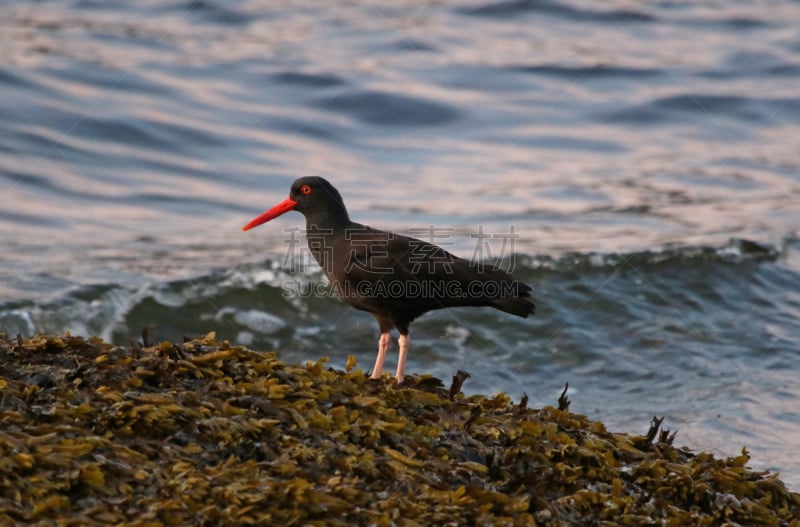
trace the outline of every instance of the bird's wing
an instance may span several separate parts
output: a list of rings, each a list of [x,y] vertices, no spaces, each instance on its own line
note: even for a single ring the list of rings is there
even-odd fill
[[[481,267],[455,255],[434,244],[414,238],[369,228],[353,229],[350,234],[350,252],[345,269],[346,279],[354,283],[367,283],[382,287],[386,294],[392,294],[397,302],[408,304],[409,309],[418,308],[426,310],[444,307],[472,305],[494,305],[498,299],[509,297],[525,297],[530,293],[530,287],[515,280],[507,273],[487,266]]]

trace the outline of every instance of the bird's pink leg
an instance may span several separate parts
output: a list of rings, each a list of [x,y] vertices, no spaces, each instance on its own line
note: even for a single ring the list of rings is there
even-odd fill
[[[381,334],[379,341],[379,348],[378,353],[371,377],[371,378],[376,379],[380,378],[383,366],[390,342],[390,332],[386,332]]]
[[[399,355],[397,368],[396,375],[396,379],[397,383],[402,383],[404,376],[405,365],[408,352],[409,344],[409,335],[400,334],[398,339],[399,347]]]

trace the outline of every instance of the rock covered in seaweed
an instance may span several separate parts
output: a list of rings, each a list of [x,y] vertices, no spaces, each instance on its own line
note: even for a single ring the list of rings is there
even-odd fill
[[[283,363],[272,353],[261,353],[215,341],[214,335],[175,345],[166,342],[146,349],[118,347],[98,339],[66,335],[11,339],[0,333],[0,524],[169,526],[174,525],[696,525],[800,525],[800,495],[788,492],[777,476],[748,470],[746,453],[726,460],[675,448],[666,434],[642,436],[609,433],[602,424],[562,408],[529,409],[501,394],[489,397],[450,393],[431,377],[412,378],[410,386],[397,386],[389,378],[373,382],[349,360],[346,373],[328,369],[324,360],[300,366]]]

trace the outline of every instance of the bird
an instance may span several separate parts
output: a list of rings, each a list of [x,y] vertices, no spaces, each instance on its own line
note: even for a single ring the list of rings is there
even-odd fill
[[[295,180],[286,199],[252,219],[241,230],[247,231],[291,211],[297,211],[305,215],[307,244],[311,253],[327,277],[333,292],[344,302],[357,309],[371,313],[377,321],[379,327],[378,354],[370,378],[380,379],[391,340],[391,331],[397,329],[399,352],[395,379],[398,384],[403,383],[409,347],[409,325],[418,317],[431,310],[465,306],[487,306],[524,318],[535,313],[531,287],[515,279],[507,272],[461,258],[432,243],[396,233],[377,229],[352,221],[339,191],[325,177],[307,176]]]

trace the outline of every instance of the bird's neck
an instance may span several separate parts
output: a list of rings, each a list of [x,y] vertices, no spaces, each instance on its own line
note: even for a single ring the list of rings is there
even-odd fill
[[[312,213],[305,213],[307,231],[312,232],[319,232],[320,234],[344,231],[351,223],[347,210],[343,207],[332,208],[322,211],[315,211]]]
[[[343,247],[337,244],[334,240],[346,237],[346,233],[352,224],[346,210],[342,209],[331,209],[306,215],[306,233],[307,241],[310,252],[328,277],[332,280],[333,264],[336,250],[343,251]]]

